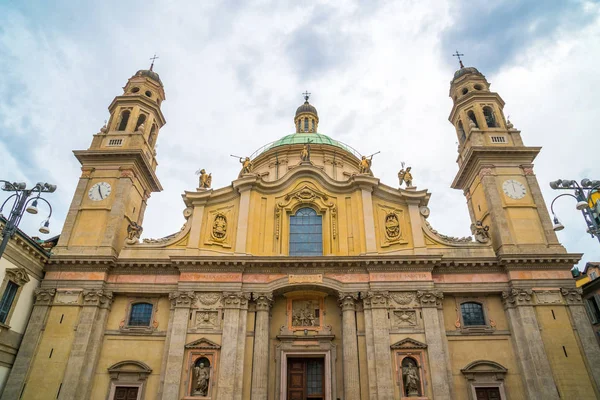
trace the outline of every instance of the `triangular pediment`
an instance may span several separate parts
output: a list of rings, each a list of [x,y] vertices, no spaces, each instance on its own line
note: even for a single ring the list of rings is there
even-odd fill
[[[197,340],[192,342],[185,345],[185,348],[190,349],[213,349],[217,350],[221,348],[221,346],[220,345],[205,338],[201,338]]]
[[[391,345],[391,349],[423,349],[427,348],[427,345],[423,343],[413,339],[409,338],[405,338],[405,339],[399,341]]]

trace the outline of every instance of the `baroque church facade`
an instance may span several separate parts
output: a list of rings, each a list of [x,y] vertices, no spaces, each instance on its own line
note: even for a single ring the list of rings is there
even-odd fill
[[[521,134],[503,115],[503,101],[477,69],[460,67],[450,83],[453,105],[449,117],[458,137],[458,172],[451,186],[465,193],[474,237],[456,238],[441,234],[428,223],[430,192],[413,187],[409,169],[401,171],[399,187],[388,186],[372,175],[369,158],[318,131],[319,115],[307,97],[294,116],[295,131],[243,160],[240,175],[227,187],[211,188],[211,174],[201,173],[199,188],[184,192],[182,208],[186,223],[179,232],[161,239],[140,239],[146,205],[151,194],[162,189],[156,174],[155,142],[166,122],[160,107],[165,98],[163,82],[152,69],[138,71],[109,106],[110,120],[93,138],[89,149],[74,152],[83,169],[59,241],[49,260],[20,349],[1,399],[197,400],[316,400],[463,399],[467,400],[600,398],[600,350],[570,271],[582,255],[567,253],[556,236],[531,163],[541,149],[524,145]]]

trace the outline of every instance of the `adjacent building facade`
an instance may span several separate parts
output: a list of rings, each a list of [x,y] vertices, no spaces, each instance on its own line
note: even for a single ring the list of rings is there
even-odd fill
[[[600,262],[588,262],[582,272],[577,271],[575,275],[576,280],[576,286],[582,290],[583,292],[582,296],[595,332],[597,339],[600,345],[600,266]]]
[[[174,399],[264,400],[512,399],[598,398],[600,383],[600,349],[570,270],[581,255],[567,253],[556,237],[531,164],[541,148],[525,146],[520,133],[503,115],[504,102],[475,67],[457,70],[449,88],[453,104],[449,118],[459,139],[458,173],[451,186],[464,192],[471,217],[473,237],[456,238],[441,234],[428,223],[430,193],[413,185],[410,168],[402,169],[400,187],[383,184],[371,171],[369,158],[343,143],[318,132],[319,114],[307,97],[294,116],[294,132],[266,146],[242,162],[242,170],[229,186],[211,189],[211,174],[203,171],[198,188],[184,192],[182,209],[186,222],[179,232],[160,239],[140,239],[148,197],[162,188],[156,176],[155,142],[166,121],[160,109],[165,97],[162,81],[153,70],[139,70],[109,106],[111,117],[86,150],[74,151],[83,168],[59,242],[48,263],[25,338],[1,399],[92,399],[103,400]]]
[[[28,236],[18,229],[0,259],[0,394],[3,389],[13,366],[21,342],[26,329],[29,317],[32,311],[35,294],[44,275],[43,268],[49,256],[48,252],[53,242],[44,243]],[[5,217],[0,217],[0,232],[6,223]]]

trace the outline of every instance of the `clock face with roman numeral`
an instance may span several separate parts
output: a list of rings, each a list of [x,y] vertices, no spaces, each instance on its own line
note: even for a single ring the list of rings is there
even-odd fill
[[[515,180],[507,180],[503,183],[502,187],[505,194],[509,197],[513,199],[521,199],[525,196],[526,192],[525,186],[521,183]]]
[[[110,195],[111,191],[111,187],[109,183],[105,182],[99,182],[92,186],[88,193],[89,198],[94,201],[100,201],[106,199]]]

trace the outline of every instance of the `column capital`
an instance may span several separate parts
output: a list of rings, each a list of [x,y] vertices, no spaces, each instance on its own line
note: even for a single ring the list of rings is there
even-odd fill
[[[83,306],[94,306],[102,308],[110,308],[113,298],[113,292],[100,289],[94,289],[90,290],[84,289],[83,292]]]
[[[52,288],[47,289],[43,288],[38,288],[34,290],[35,301],[35,305],[49,305],[52,303],[56,293],[56,289]]]
[[[441,306],[442,301],[444,297],[443,292],[434,290],[429,291],[417,291],[416,296],[417,299],[420,303],[422,307],[437,307]]]
[[[339,303],[342,310],[343,311],[355,311],[355,306],[358,299],[358,292],[340,292],[339,295]]]
[[[580,288],[561,288],[560,290],[563,297],[568,305],[577,305],[582,304],[582,296],[583,290]]]
[[[502,300],[504,304],[505,308],[520,306],[533,306],[532,296],[533,292],[532,289],[517,288],[513,288],[508,291],[502,291]]]
[[[273,296],[271,292],[267,292],[263,293],[254,293],[254,298],[256,305],[256,310],[259,311],[269,311],[270,307],[272,306],[273,300]]]
[[[171,308],[187,308],[191,307],[196,300],[196,296],[193,291],[183,292],[176,291],[169,293],[169,298],[171,301]]]
[[[247,292],[223,292],[222,302],[225,309],[230,308],[228,309],[235,308],[243,308],[248,306],[248,302],[251,298],[251,294]]]
[[[368,291],[366,295],[363,299],[363,303],[365,307],[370,308],[387,308],[388,300],[390,296],[388,291]]]

